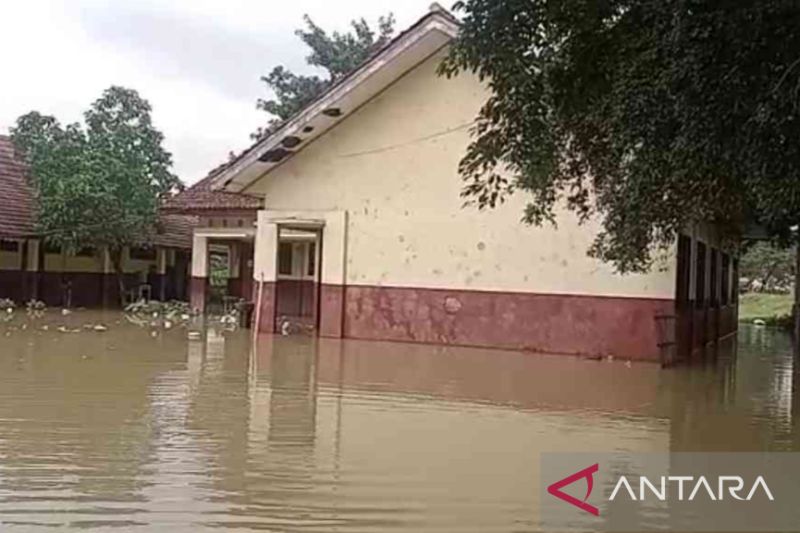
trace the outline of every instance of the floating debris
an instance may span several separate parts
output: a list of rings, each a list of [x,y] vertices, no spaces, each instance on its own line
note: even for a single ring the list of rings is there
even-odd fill
[[[61,312],[62,316],[66,316],[72,314],[72,311],[68,309],[64,308]]]
[[[189,312],[189,306],[188,302],[172,301],[163,302],[151,300],[139,300],[130,304],[125,307],[125,317],[128,321],[143,327],[171,329],[176,323],[187,322],[193,317]]]
[[[44,316],[46,309],[46,305],[42,300],[30,299],[26,304],[26,311],[29,318],[40,318]]]
[[[4,311],[3,315],[0,315],[0,321],[7,322],[13,319],[13,315],[16,305],[14,301],[8,298],[0,298],[0,310]]]
[[[8,313],[13,313],[16,306],[15,302],[9,298],[0,298],[0,309],[4,310]]]
[[[104,332],[108,330],[108,329],[105,325],[101,324],[95,324],[92,329],[95,331],[100,332]]]

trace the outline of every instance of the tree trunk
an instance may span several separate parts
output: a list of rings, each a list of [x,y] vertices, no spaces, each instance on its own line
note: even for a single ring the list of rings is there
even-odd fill
[[[125,298],[125,294],[124,275],[122,267],[122,248],[109,248],[109,256],[116,275],[118,287],[118,296],[121,307],[125,307],[126,303]]]

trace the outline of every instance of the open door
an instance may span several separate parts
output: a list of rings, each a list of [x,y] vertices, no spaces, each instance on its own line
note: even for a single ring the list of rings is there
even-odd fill
[[[292,228],[280,226],[279,231],[276,292],[276,314],[275,331],[282,334],[297,333],[314,333],[317,328],[319,309],[319,272],[321,235],[319,230]]]

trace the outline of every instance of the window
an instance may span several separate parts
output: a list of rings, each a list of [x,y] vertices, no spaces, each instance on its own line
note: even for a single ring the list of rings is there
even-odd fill
[[[723,306],[728,304],[730,301],[730,256],[726,253],[722,253],[722,264],[721,287],[721,302]]]
[[[691,238],[685,235],[679,235],[678,241],[678,245],[676,295],[676,303],[681,308],[687,305],[690,301],[691,251],[692,243]]]
[[[15,241],[7,240],[0,240],[0,251],[7,252],[18,252],[19,248],[19,243]]]
[[[290,277],[294,279],[313,279],[316,275],[316,247],[314,242],[286,241],[279,243],[278,254],[278,275],[285,278]]]
[[[713,308],[719,304],[718,298],[719,297],[718,290],[718,255],[719,253],[717,249],[712,248],[710,251],[710,303]]]
[[[697,252],[695,263],[695,305],[698,309],[704,307],[706,303],[706,245],[701,242],[697,242],[696,252]]]
[[[131,248],[129,251],[129,255],[130,259],[147,261],[156,259],[156,250],[153,248]]]
[[[289,242],[284,242],[279,244],[278,259],[278,274],[281,275],[289,276],[293,274],[293,244]]]

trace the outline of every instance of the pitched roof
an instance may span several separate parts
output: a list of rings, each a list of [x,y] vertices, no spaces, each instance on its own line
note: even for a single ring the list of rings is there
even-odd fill
[[[34,204],[33,192],[29,181],[28,168],[8,136],[0,135],[0,237],[11,238],[35,237],[33,208]],[[162,214],[152,244],[170,247],[192,248],[192,227],[198,223],[196,217],[171,214]]]
[[[217,168],[204,178],[175,196],[165,201],[162,208],[165,212],[174,213],[194,213],[219,210],[256,210],[262,208],[262,199],[248,195],[211,189],[214,178],[218,172],[227,167],[227,164]]]
[[[211,190],[240,191],[301,150],[314,139],[322,135],[401,76],[438,51],[457,35],[460,23],[449,11],[434,2],[428,13],[374,54],[352,72],[332,85],[323,93],[269,135],[259,140],[227,164],[211,174]]]
[[[32,215],[33,197],[27,178],[27,167],[20,156],[15,150],[10,138],[4,135],[0,135],[0,237],[13,237],[26,236],[33,233],[33,219]]]

